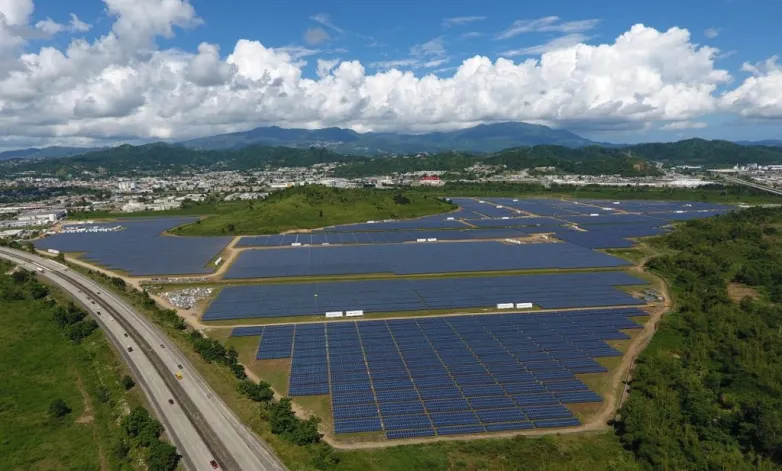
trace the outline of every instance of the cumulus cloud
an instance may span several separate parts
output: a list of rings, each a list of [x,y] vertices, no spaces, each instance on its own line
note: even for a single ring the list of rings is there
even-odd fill
[[[573,33],[582,33],[593,29],[600,23],[600,19],[592,19],[573,21],[562,21],[558,16],[550,16],[537,19],[529,19],[517,20],[508,28],[496,36],[496,39],[508,39],[526,33],[542,32]]]
[[[746,118],[761,119],[782,119],[782,65],[778,61],[778,57],[774,56],[766,61],[755,64],[746,63],[742,65],[742,70],[751,74],[739,87],[724,94],[721,99],[721,105],[724,110],[736,113]]]
[[[274,48],[255,40],[239,39],[231,50],[221,52],[216,45],[203,43],[194,51],[158,48],[154,38],[173,35],[177,28],[196,27],[201,21],[187,0],[103,0],[115,21],[108,33],[91,42],[75,38],[62,50],[51,46],[25,52],[0,40],[0,126],[4,136],[0,143],[15,142],[78,144],[134,139],[182,139],[273,124],[289,127],[345,126],[359,131],[378,130],[419,132],[460,128],[486,122],[505,120],[557,124],[574,129],[623,130],[698,123],[701,116],[720,110],[750,117],[782,117],[782,68],[776,59],[743,67],[750,76],[733,90],[718,94],[732,79],[728,72],[715,66],[718,49],[694,44],[688,31],[676,27],[663,31],[637,24],[612,41],[597,45],[570,43],[548,48],[541,55],[518,61],[477,56],[466,59],[455,70],[432,65],[447,58],[446,46],[441,37],[410,48],[410,57],[400,59],[436,70],[444,76],[401,71],[412,63],[389,65],[389,69],[370,73],[356,60],[317,59],[315,79],[304,74],[305,61],[324,53],[309,48]],[[24,44],[18,29],[28,27],[32,8],[18,8],[26,2],[0,0],[0,38]],[[539,22],[535,29],[558,27],[565,35],[578,33],[556,21]]]

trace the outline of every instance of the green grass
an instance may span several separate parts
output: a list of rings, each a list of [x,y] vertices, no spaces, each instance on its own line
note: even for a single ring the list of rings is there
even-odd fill
[[[632,455],[622,449],[614,435],[609,433],[578,436],[559,436],[536,438],[489,439],[466,441],[447,441],[422,445],[409,445],[390,448],[353,451],[338,451],[337,456],[342,460],[338,469],[348,471],[397,471],[452,470],[456,471],[501,470],[505,471],[516,470],[575,471],[638,470],[642,469],[633,460]]]
[[[272,195],[266,200],[258,202],[244,203],[240,208],[217,214],[195,223],[177,228],[170,232],[179,235],[227,235],[272,234],[290,230],[315,228],[340,224],[364,222],[370,220],[405,219],[446,212],[456,207],[428,195],[406,195],[402,198],[396,198],[397,193],[392,191],[364,190],[357,189],[349,190],[334,189],[314,186],[289,189]]]
[[[114,469],[133,469],[129,464],[116,461],[111,452],[111,444],[120,434],[118,419],[123,408],[139,405],[142,400],[134,393],[126,393],[118,381],[126,372],[100,330],[96,331],[80,345],[71,344],[50,318],[52,310],[41,301],[0,301],[0,424],[0,453],[3,469],[18,470],[99,470],[104,465]],[[61,419],[50,418],[47,413],[50,402],[61,397],[73,411]],[[107,387],[111,399],[101,403],[99,391],[100,386]]]

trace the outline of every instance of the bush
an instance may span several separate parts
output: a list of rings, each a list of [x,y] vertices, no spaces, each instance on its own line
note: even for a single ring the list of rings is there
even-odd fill
[[[58,419],[63,417],[73,411],[63,400],[58,398],[53,401],[50,405],[48,411],[50,416]]]
[[[256,402],[269,403],[274,397],[274,393],[269,384],[263,381],[257,384],[245,379],[238,384],[238,391],[243,395]]]
[[[290,398],[284,398],[269,407],[269,417],[272,433],[279,435],[285,440],[297,445],[303,445],[320,442],[320,435],[316,427],[321,420],[315,416],[303,421],[299,420],[292,411]]]
[[[176,469],[180,458],[175,447],[167,443],[158,441],[158,442],[149,447],[146,458],[147,468],[151,471],[172,471]]]
[[[123,387],[125,390],[129,390],[135,386],[135,383],[132,377],[128,375],[124,375],[122,379],[121,378],[121,383]]]

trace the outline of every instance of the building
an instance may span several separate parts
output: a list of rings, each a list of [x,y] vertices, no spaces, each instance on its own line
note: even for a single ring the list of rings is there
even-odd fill
[[[136,182],[132,181],[120,181],[118,184],[118,188],[120,191],[129,192],[135,191],[137,188]]]
[[[35,210],[25,211],[19,214],[16,219],[19,221],[29,223],[33,225],[42,224],[51,224],[56,222],[63,218],[67,215],[67,211],[64,209],[41,209],[39,210]]]
[[[434,175],[432,176],[423,176],[419,181],[419,185],[432,186],[440,186],[444,184],[444,183],[439,176]]]

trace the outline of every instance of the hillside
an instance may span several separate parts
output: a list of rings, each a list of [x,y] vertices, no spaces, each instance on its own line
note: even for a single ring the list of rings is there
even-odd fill
[[[441,171],[458,172],[477,163],[488,165],[501,166],[509,170],[531,169],[541,167],[554,167],[559,173],[590,175],[620,175],[630,177],[660,175],[659,170],[641,158],[627,156],[623,151],[595,146],[574,149],[558,146],[536,146],[510,149],[483,156],[479,156],[453,152],[445,152],[416,158],[400,157],[382,157],[358,159],[336,169],[335,174],[342,177],[351,178],[421,171]]]
[[[513,147],[547,144],[576,148],[596,144],[568,131],[554,129],[544,126],[525,123],[507,122],[492,124],[484,124],[458,131],[417,134],[385,133],[358,133],[349,129],[331,128],[313,130],[299,129],[285,129],[277,127],[263,127],[241,132],[206,137],[182,142],[183,146],[195,149],[237,149],[252,145],[283,146],[298,148],[323,147],[339,153],[368,155],[452,151],[487,153]]]
[[[298,229],[309,229],[340,224],[364,222],[368,220],[405,219],[446,212],[456,207],[432,196],[409,194],[387,191],[352,189],[337,189],[311,185],[287,189],[273,194],[266,200],[250,203],[240,208],[235,206],[223,213],[208,217],[195,223],[174,229],[172,233],[179,235],[238,235],[271,234]]]
[[[651,259],[646,266],[670,281],[677,300],[677,309],[663,319],[649,346],[639,358],[628,400],[620,411],[622,419],[615,426],[621,440],[650,469],[703,470],[707,469],[768,470],[781,468],[782,406],[782,345],[779,340],[782,315],[782,238],[779,231],[782,215],[781,210],[753,208],[719,217],[688,222],[655,243],[666,255]]]

